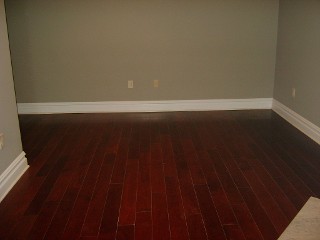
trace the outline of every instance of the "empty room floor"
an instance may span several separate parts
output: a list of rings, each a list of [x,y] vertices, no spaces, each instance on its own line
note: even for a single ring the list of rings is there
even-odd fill
[[[231,239],[269,239],[274,240],[278,238],[305,203],[310,196],[320,197],[320,147],[270,110],[253,110],[247,111],[184,112],[160,113],[79,114],[33,115],[19,115],[24,151],[26,152],[30,167],[0,205],[0,239],[117,239],[134,240]]]

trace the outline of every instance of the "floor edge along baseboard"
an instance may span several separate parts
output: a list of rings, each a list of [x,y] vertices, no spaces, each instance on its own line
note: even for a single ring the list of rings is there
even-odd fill
[[[296,128],[302,132],[317,143],[320,144],[320,128],[311,122],[292,110],[283,104],[276,100],[273,100],[273,105],[272,109],[279,115],[287,121]]]

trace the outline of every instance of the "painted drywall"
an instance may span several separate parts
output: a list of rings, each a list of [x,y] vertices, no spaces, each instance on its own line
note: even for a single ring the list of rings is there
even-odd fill
[[[109,0],[105,1],[95,0],[73,0],[55,1],[33,0],[7,0],[6,4],[14,73],[18,103],[47,102],[72,102],[154,100],[232,99],[272,97],[273,91],[276,45],[278,8],[278,0],[257,1],[253,0],[187,0],[183,1],[161,0]],[[127,89],[127,80],[134,80],[134,89]],[[159,88],[153,88],[154,79],[159,80]]]
[[[279,13],[279,24],[276,71],[275,80],[274,98],[313,123],[320,127],[320,66],[320,1],[316,0],[280,0]],[[292,98],[292,88],[296,88],[296,97]]]
[[[22,149],[18,118],[15,97],[10,56],[8,39],[6,21],[4,6],[3,0],[0,0],[0,68],[0,133],[4,133],[5,141],[4,148],[0,152],[0,175],[4,172],[15,159],[22,153]]]

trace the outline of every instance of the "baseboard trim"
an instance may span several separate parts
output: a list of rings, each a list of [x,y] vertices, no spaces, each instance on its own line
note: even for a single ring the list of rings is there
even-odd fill
[[[0,176],[0,203],[16,183],[27,169],[28,169],[29,166],[24,152],[22,152],[10,165]]]
[[[320,144],[320,128],[303,117],[278,101],[277,100],[273,100],[273,104],[272,109],[283,118],[295,127],[319,144]]]
[[[182,111],[199,111],[222,110],[232,110],[255,109],[271,109],[272,105],[272,98],[257,98],[253,99],[231,99],[197,100],[148,101],[120,101],[98,102],[68,102],[46,103],[18,103],[18,114],[41,114],[64,113],[87,113],[110,112],[159,112]]]

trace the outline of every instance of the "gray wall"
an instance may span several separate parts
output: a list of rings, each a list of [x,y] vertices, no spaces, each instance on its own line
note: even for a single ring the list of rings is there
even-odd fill
[[[275,83],[274,98],[315,124],[320,127],[320,36],[320,0],[280,0],[278,43],[276,71]],[[296,89],[296,97],[292,98],[291,91],[294,86]]]
[[[272,97],[273,91],[277,30],[278,0],[174,0],[127,0],[123,1],[115,0],[102,1],[98,0],[66,0],[62,1],[36,0],[6,0],[15,82],[18,102],[52,102],[130,100],[160,100],[249,98]],[[158,89],[153,89],[152,82],[155,78],[161,82]],[[127,89],[127,80],[134,80],[134,89]]]
[[[14,90],[12,74],[8,39],[4,7],[3,0],[0,0],[0,133],[5,133],[5,146],[0,152],[0,176],[7,168],[18,156],[22,152],[22,148],[17,113]]]

